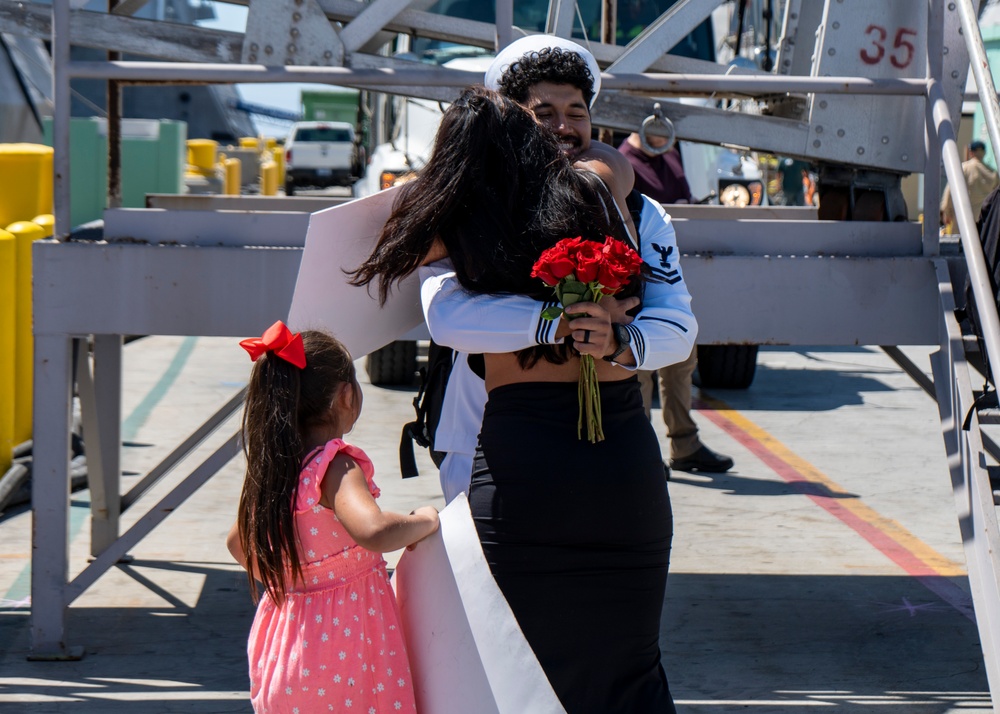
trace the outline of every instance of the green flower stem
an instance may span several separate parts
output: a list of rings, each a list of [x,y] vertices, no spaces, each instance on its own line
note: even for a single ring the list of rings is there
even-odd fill
[[[595,443],[605,440],[603,429],[601,400],[595,360],[592,355],[581,355],[580,376],[578,382],[578,438],[582,440],[584,422],[586,422],[588,442]],[[604,286],[598,282],[582,283],[576,280],[575,276],[571,275],[561,281],[554,289],[555,294],[562,307],[550,308],[543,312],[543,319],[554,319],[560,316],[565,308],[574,303],[587,301],[598,302],[602,299]]]
[[[580,377],[578,383],[578,397],[580,408],[578,419],[578,438],[582,438],[582,432],[583,422],[586,421],[588,442],[595,443],[604,440],[601,412],[601,404],[598,379],[596,371],[596,364],[592,355],[581,355]]]

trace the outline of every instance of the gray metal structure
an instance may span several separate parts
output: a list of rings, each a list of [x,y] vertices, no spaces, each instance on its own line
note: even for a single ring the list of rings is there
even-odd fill
[[[596,125],[635,131],[658,100],[682,140],[732,144],[837,164],[859,175],[925,172],[925,222],[799,221],[720,213],[677,220],[689,286],[698,306],[702,342],[813,345],[880,344],[916,375],[893,345],[941,345],[934,361],[934,378],[990,687],[1000,712],[1000,535],[986,465],[999,451],[980,431],[976,413],[969,432],[960,427],[974,400],[963,340],[953,313],[952,273],[938,240],[939,164],[953,187],[964,258],[985,327],[987,359],[1000,375],[1000,325],[964,182],[951,117],[958,116],[971,55],[994,146],[1000,146],[996,100],[971,0],[931,0],[921,3],[857,0],[787,0],[775,73],[756,72],[664,54],[721,4],[718,0],[681,0],[627,47],[590,43],[605,73],[593,117]],[[35,245],[35,373],[34,552],[32,572],[32,656],[55,659],[80,656],[67,642],[66,611],[75,598],[237,451],[234,437],[122,535],[118,516],[139,494],[120,494],[120,372],[123,334],[244,336],[258,333],[288,308],[300,258],[306,213],[112,208],[101,241],[76,240],[69,224],[69,80],[76,76],[130,83],[311,81],[446,100],[479,76],[386,57],[376,51],[395,32],[493,49],[521,32],[511,25],[513,0],[496,0],[497,25],[432,15],[420,0],[253,0],[245,35],[151,22],[127,16],[139,2],[120,2],[112,15],[72,9],[70,0],[56,0],[51,9],[31,3],[0,1],[0,31],[51,37],[54,63],[56,239]],[[93,499],[92,562],[71,581],[67,542],[70,411],[74,349],[84,413]],[[73,62],[68,55],[70,43],[150,56],[150,62]],[[167,471],[237,405],[229,403],[139,485],[144,489]],[[682,95],[757,100],[761,114],[663,101]],[[550,0],[548,28],[565,35],[571,26],[573,2]],[[159,233],[169,210],[170,234]],[[92,337],[92,364],[85,343]]]

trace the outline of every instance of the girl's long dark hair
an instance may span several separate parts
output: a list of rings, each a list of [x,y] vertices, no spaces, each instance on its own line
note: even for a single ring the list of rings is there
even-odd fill
[[[243,415],[242,430],[247,469],[238,509],[239,538],[246,557],[248,578],[255,603],[257,599],[256,578],[276,603],[285,598],[289,578],[301,577],[293,514],[299,476],[306,455],[303,436],[310,427],[331,422],[335,417],[331,409],[339,383],[354,384],[355,370],[349,353],[339,341],[324,332],[306,331],[302,333],[307,367],[300,369],[272,353],[260,357],[251,369]]]

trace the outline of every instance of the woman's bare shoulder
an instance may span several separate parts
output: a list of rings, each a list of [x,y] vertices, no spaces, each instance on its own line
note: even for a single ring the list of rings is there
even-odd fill
[[[587,150],[578,156],[574,163],[575,168],[591,171],[600,177],[616,197],[626,196],[632,190],[634,183],[634,170],[627,158],[611,146],[594,141]]]

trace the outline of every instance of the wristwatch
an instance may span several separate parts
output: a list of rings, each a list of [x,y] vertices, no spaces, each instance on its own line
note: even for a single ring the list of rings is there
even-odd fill
[[[612,331],[618,343],[617,349],[612,353],[603,357],[604,361],[613,362],[624,352],[629,348],[631,339],[629,333],[621,323],[611,323]]]

